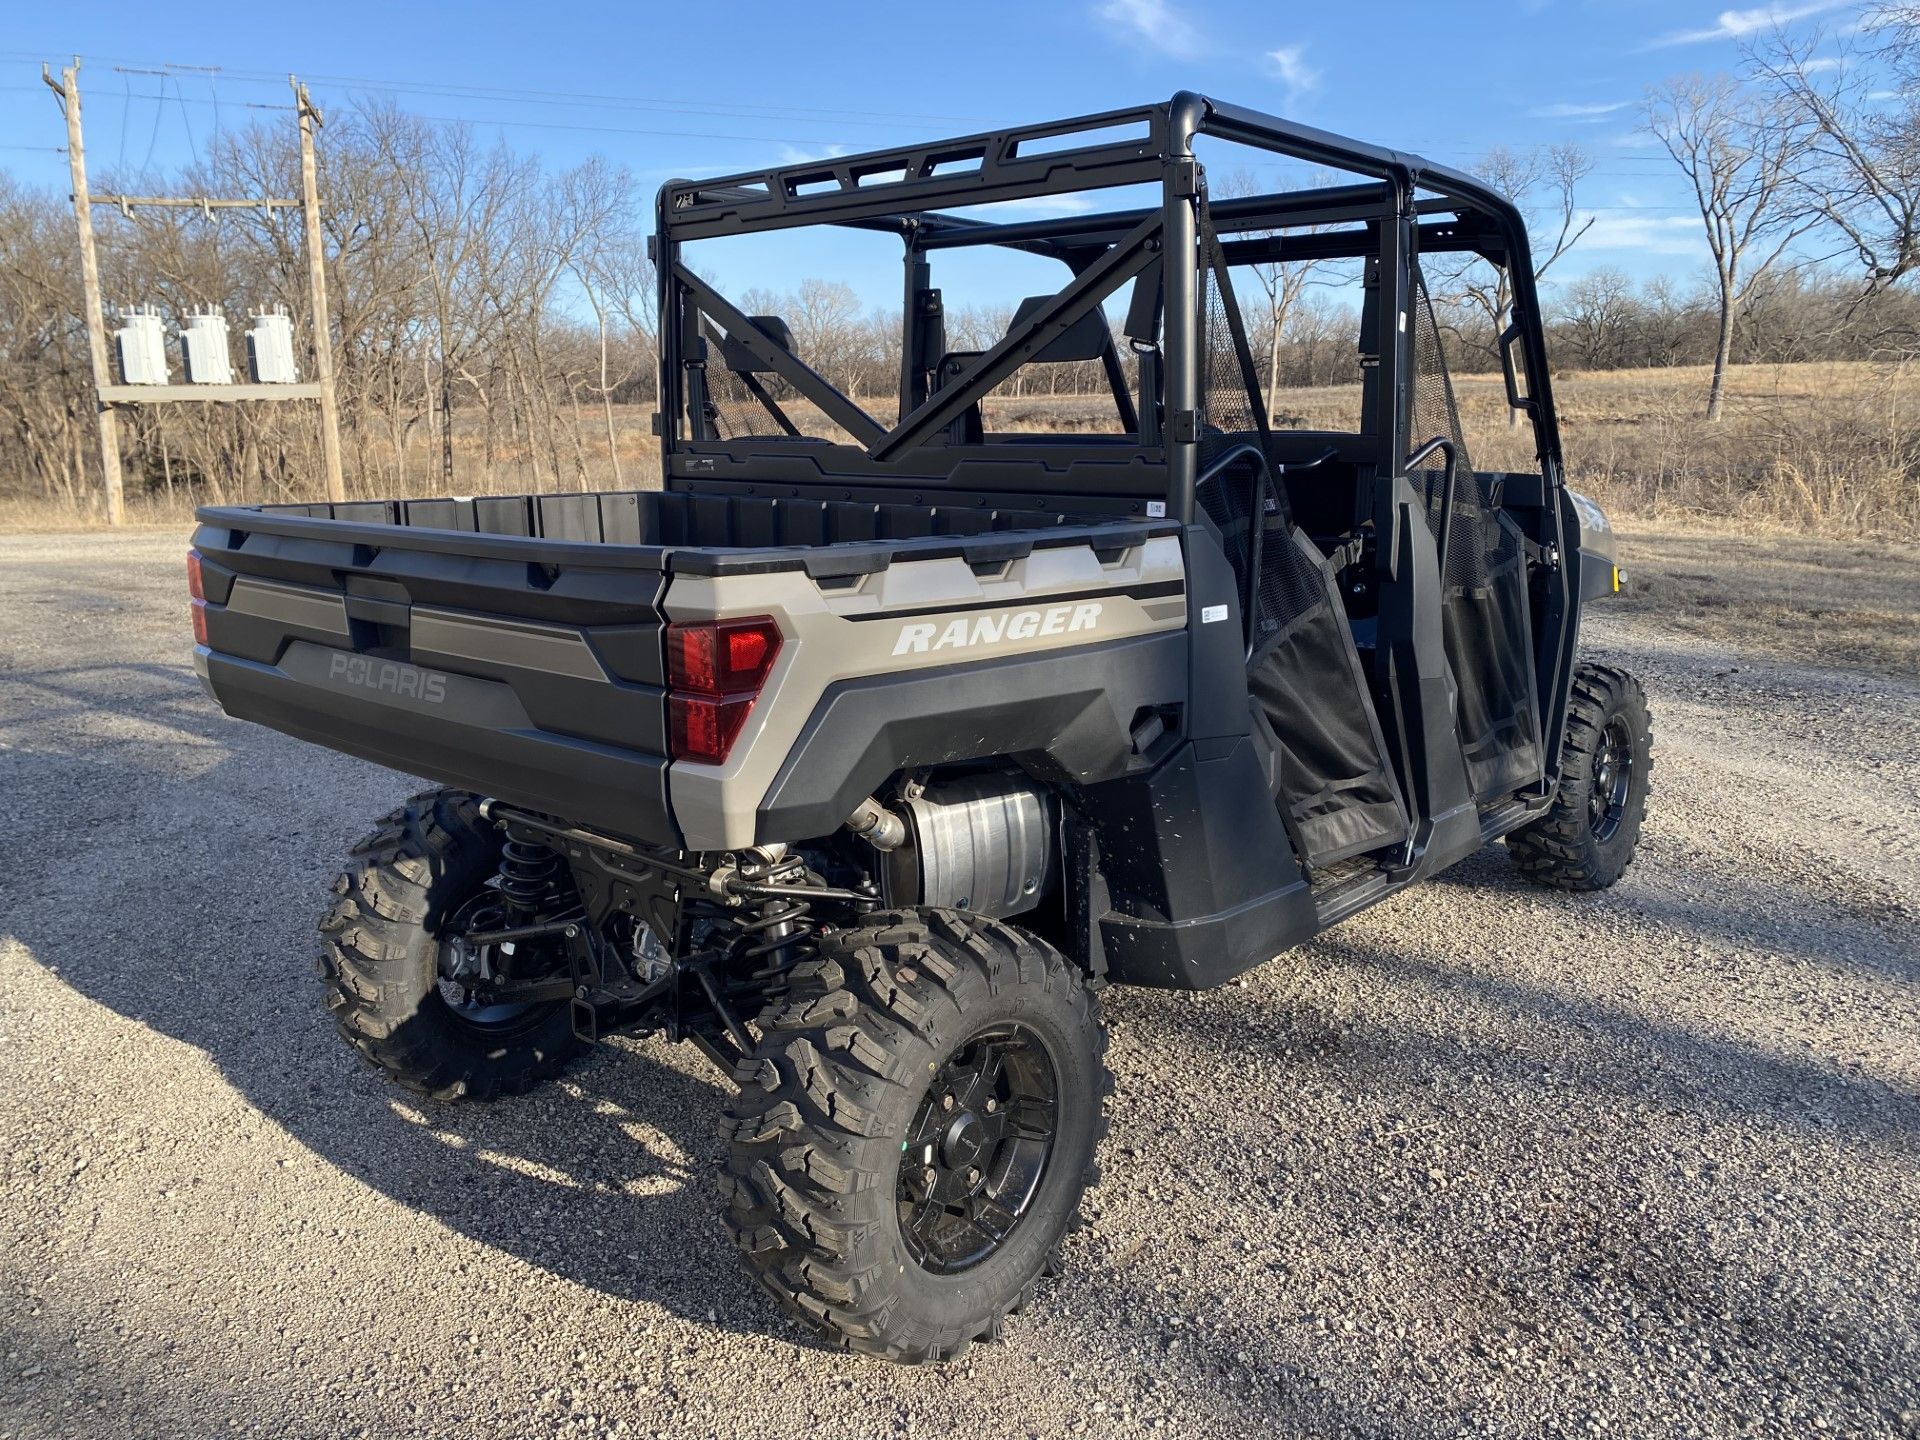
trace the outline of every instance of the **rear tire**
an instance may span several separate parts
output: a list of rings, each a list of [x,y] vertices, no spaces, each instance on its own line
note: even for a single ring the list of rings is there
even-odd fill
[[[488,885],[499,864],[503,836],[480,817],[477,797],[463,791],[436,789],[415,796],[352,849],[352,864],[334,881],[334,905],[318,925],[324,940],[318,967],[339,1032],[364,1058],[406,1087],[439,1099],[486,1099],[517,1092],[557,1075],[580,1048],[565,1000],[530,1006],[498,1015],[483,1010],[466,1013],[442,992],[442,936],[452,918],[491,895]]]
[[[1617,667],[1588,663],[1576,670],[1567,714],[1561,776],[1551,810],[1505,839],[1510,855],[1524,876],[1544,886],[1575,892],[1598,891],[1616,883],[1634,858],[1649,795],[1652,760],[1651,720],[1644,691],[1634,676]]]
[[[1057,1272],[1059,1248],[1095,1175],[1094,1153],[1104,1127],[1106,1033],[1093,996],[1058,951],[1008,925],[955,912],[927,910],[876,913],[861,928],[830,934],[759,1020],[764,1039],[735,1075],[742,1090],[728,1108],[727,1223],[750,1268],[789,1315],[832,1344],[910,1364],[953,1359],[977,1340],[996,1338],[1006,1317],[1030,1302],[1039,1276]]]

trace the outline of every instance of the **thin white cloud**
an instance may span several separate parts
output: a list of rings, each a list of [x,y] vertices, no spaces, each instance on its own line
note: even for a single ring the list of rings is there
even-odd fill
[[[1288,102],[1292,103],[1317,89],[1321,77],[1319,70],[1308,63],[1305,57],[1305,45],[1297,44],[1279,47],[1268,52],[1268,58],[1275,68],[1287,92]]]
[[[949,206],[946,212],[962,214],[974,218],[992,218],[1018,214],[1037,218],[1089,213],[1097,208],[1095,200],[1083,195],[1061,195],[1028,197],[989,203],[978,206]]]
[[[1123,28],[1131,39],[1173,58],[1195,59],[1203,49],[1199,32],[1191,22],[1171,8],[1166,0],[1105,0],[1095,11],[1100,18]]]
[[[1854,0],[1803,0],[1799,4],[1777,3],[1745,9],[1731,9],[1721,12],[1711,26],[1672,33],[1652,42],[1647,48],[1656,49],[1748,37],[1773,28],[1841,8]]]
[[[1591,222],[1580,243],[1581,252],[1608,251],[1632,251],[1640,254],[1687,258],[1701,258],[1708,253],[1701,220],[1691,216],[1641,216],[1612,213],[1588,214],[1578,217],[1576,225]]]
[[[1630,100],[1615,102],[1587,104],[1564,102],[1534,108],[1528,112],[1531,118],[1552,119],[1596,120],[1629,108],[1637,102]]]
[[[837,158],[849,153],[845,145],[832,145],[817,149],[807,149],[790,144],[782,143],[778,150],[781,166],[792,166],[811,163],[817,161]]]

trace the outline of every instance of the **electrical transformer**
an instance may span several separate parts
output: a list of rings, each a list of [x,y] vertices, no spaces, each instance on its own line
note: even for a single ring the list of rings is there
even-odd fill
[[[294,356],[290,317],[281,309],[270,312],[256,312],[246,336],[249,371],[253,382],[267,384],[295,384],[298,380]]]
[[[189,383],[222,385],[234,383],[225,315],[215,306],[185,317],[181,333],[185,372]]]
[[[123,383],[131,385],[167,385],[170,379],[163,326],[160,315],[151,307],[136,307],[122,314],[123,323],[114,333]]]

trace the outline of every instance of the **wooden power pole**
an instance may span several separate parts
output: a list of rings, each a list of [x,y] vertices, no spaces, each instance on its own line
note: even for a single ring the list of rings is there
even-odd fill
[[[312,330],[315,376],[320,388],[321,434],[327,499],[343,502],[345,495],[327,301],[323,239],[317,184],[314,130],[324,119],[311,102],[305,85],[290,77],[296,100],[300,140],[305,244],[311,294]]]
[[[125,509],[115,407],[121,405],[315,399],[320,403],[325,488],[328,501],[344,501],[345,489],[339,436],[313,132],[322,119],[303,86],[293,81],[298,109],[303,195],[300,200],[267,196],[234,198],[101,195],[100,203],[128,214],[136,207],[192,208],[206,215],[243,208],[263,210],[302,208],[313,315],[314,382],[164,384],[160,383],[115,384],[109,363],[107,336],[83,146],[76,58],[57,83],[43,65],[43,79],[60,98],[65,113],[71,180],[81,254],[85,315],[97,408],[106,515],[110,524],[124,524]]]
[[[61,81],[56,83],[45,66],[42,77],[60,98],[65,115],[71,184],[80,246],[85,319],[96,400],[98,437],[103,471],[104,508],[108,523],[117,526],[125,522],[124,494],[116,415],[112,406],[101,397],[113,381],[108,359],[107,338],[83,148],[80,95],[77,81],[79,60],[63,69]]]

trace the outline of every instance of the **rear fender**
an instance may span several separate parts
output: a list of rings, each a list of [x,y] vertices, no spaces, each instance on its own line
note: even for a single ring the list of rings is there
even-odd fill
[[[900,562],[847,583],[817,580],[800,571],[674,576],[664,606],[672,622],[767,614],[784,637],[779,657],[724,766],[674,762],[669,779],[672,808],[689,848],[715,850],[827,835],[896,769],[976,758],[1032,755],[1052,762],[1066,779],[1102,778],[1127,764],[1131,721],[1138,708],[1176,703],[1185,696],[1186,594],[1179,539],[1163,535],[1103,555],[1084,541],[1032,548],[1025,554],[991,566],[963,554]]]

